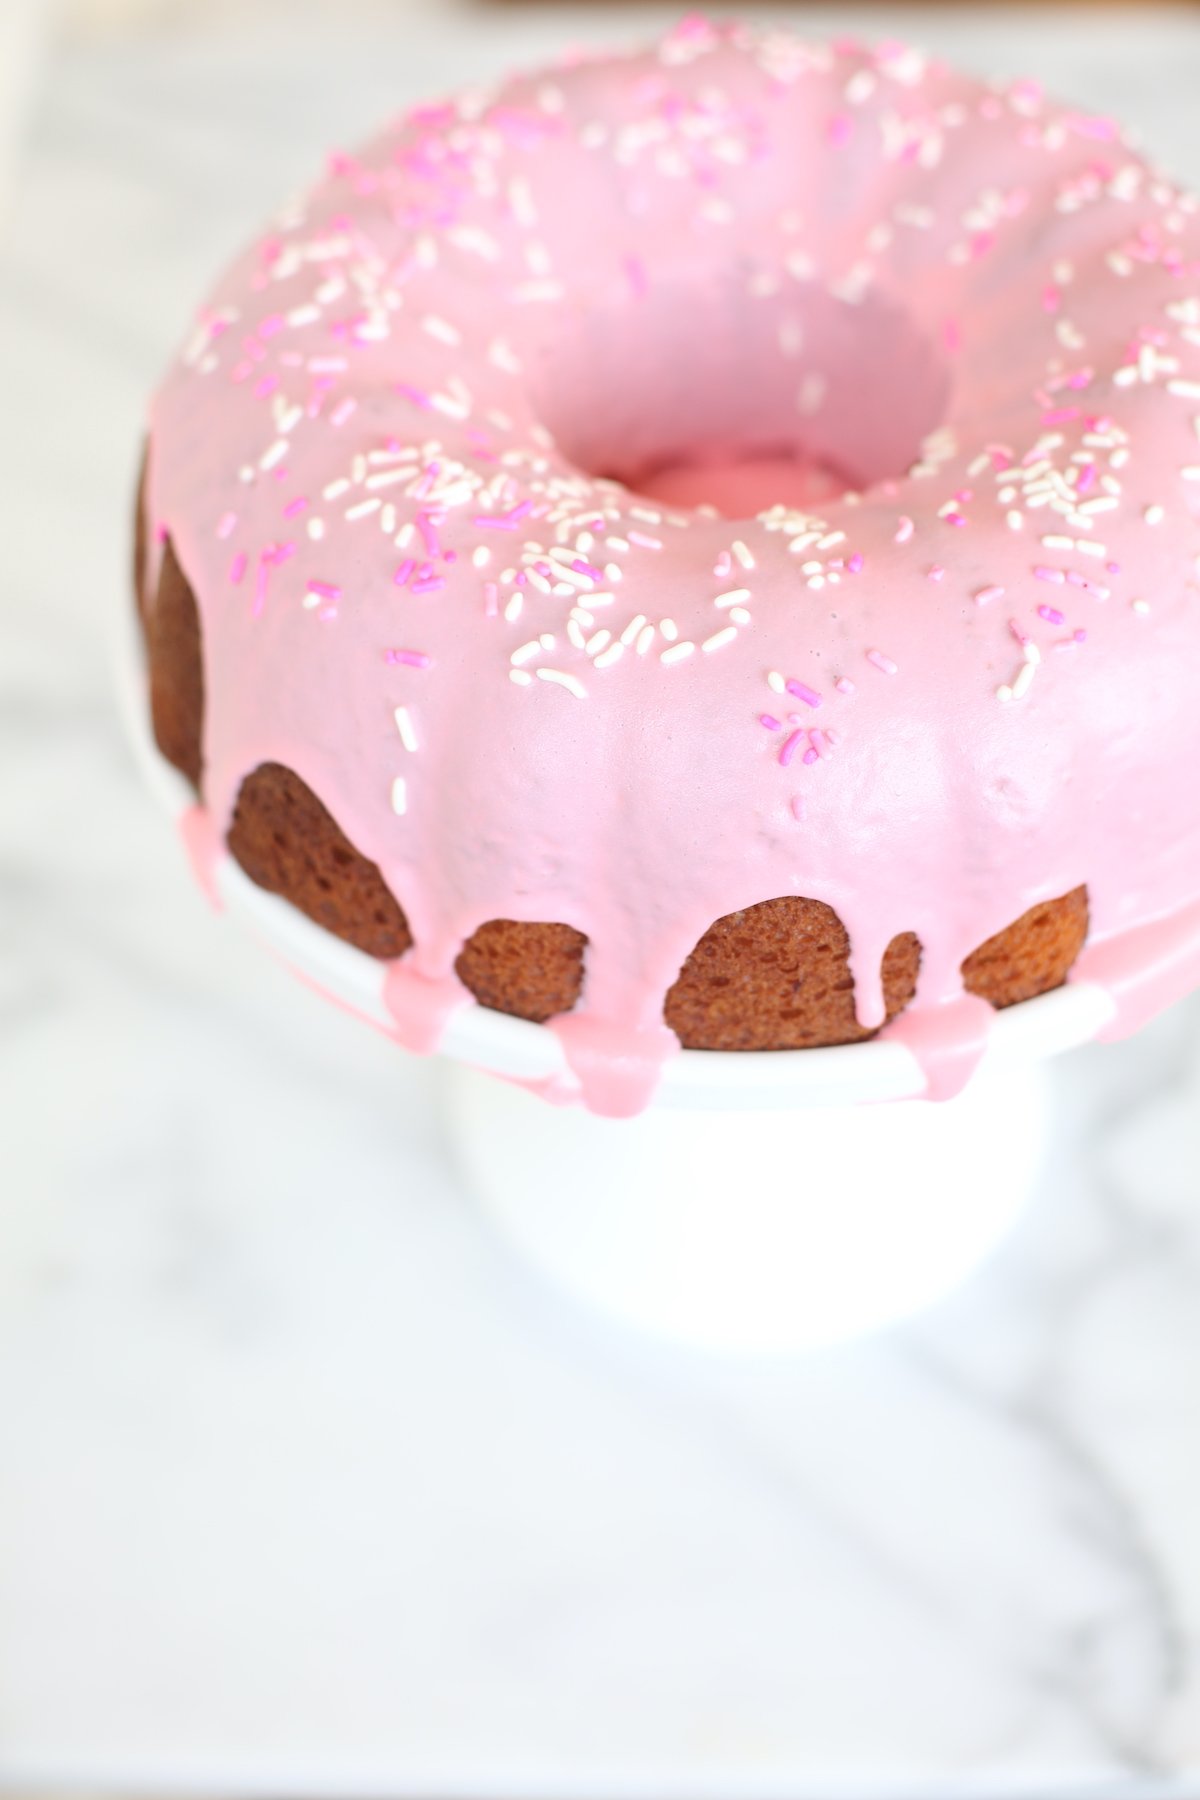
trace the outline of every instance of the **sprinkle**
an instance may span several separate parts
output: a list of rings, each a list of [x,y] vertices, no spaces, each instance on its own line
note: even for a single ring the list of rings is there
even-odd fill
[[[543,667],[536,671],[538,679],[563,687],[576,698],[584,700],[587,696],[587,690],[575,676],[567,672]]]
[[[1181,379],[1174,379],[1168,382],[1168,392],[1175,396],[1190,399],[1200,399],[1200,382]]]
[[[393,779],[391,791],[391,802],[393,811],[398,815],[403,815],[407,809],[407,783],[404,777],[398,776]]]
[[[1145,523],[1150,526],[1155,526],[1161,523],[1165,517],[1165,508],[1160,504],[1154,504],[1146,507],[1143,515]]]
[[[749,588],[730,589],[714,598],[713,605],[719,609],[741,604],[751,597]]]
[[[232,585],[237,586],[241,584],[245,574],[248,560],[245,552],[238,552],[232,560],[229,572],[229,580]]]
[[[793,796],[790,803],[790,807],[793,815],[797,822],[803,822],[805,815],[805,802],[803,796],[798,794]]]
[[[660,550],[663,544],[660,540],[637,531],[630,531],[627,536],[630,543],[646,549]]]
[[[1065,615],[1057,609],[1045,604],[1040,604],[1037,609],[1039,616],[1047,622],[1055,626],[1061,626],[1065,621]]]
[[[786,683],[786,691],[803,702],[811,708],[816,709],[822,705],[822,696],[806,684],[798,680],[790,679]]]
[[[701,648],[704,653],[711,653],[737,638],[737,628],[733,625],[729,625],[702,642]]]
[[[515,666],[519,666],[538,654],[542,647],[538,639],[533,639],[520,646],[510,654],[510,663]]]
[[[765,713],[759,715],[759,723],[766,729],[770,731],[775,732],[782,728],[780,720],[771,714]]]
[[[235,528],[237,523],[237,515],[232,512],[226,512],[219,521],[216,530],[217,537],[222,540],[227,539]]]
[[[1003,597],[1006,591],[1004,587],[999,585],[991,585],[978,590],[974,596],[976,603],[982,606],[990,603]]]
[[[805,733],[798,729],[793,731],[785,741],[780,750],[778,759],[781,766],[785,767],[789,766],[805,737]]]
[[[532,685],[533,677],[528,673],[520,669],[510,669],[509,674],[510,681],[517,685],[526,686]]]
[[[401,741],[405,749],[410,752],[416,752],[418,748],[417,740],[408,709],[404,706],[397,706],[394,711],[394,718]]]
[[[752,569],[756,566],[754,557],[744,542],[736,539],[731,546],[733,554],[743,568]],[[1200,419],[1197,423],[1198,436],[1200,434]]]
[[[905,544],[911,540],[915,532],[915,526],[911,517],[901,516],[894,537],[894,542],[898,544]]]
[[[397,664],[421,669],[425,669],[431,666],[432,659],[428,654],[418,651],[403,649],[388,649],[384,655],[384,660],[390,664]]]
[[[443,577],[431,575],[412,583],[409,591],[415,595],[421,595],[442,589],[446,585]]]
[[[667,665],[676,663],[686,659],[695,651],[695,643],[686,640],[675,644],[660,654],[660,661]]]
[[[872,648],[867,650],[865,659],[882,672],[889,675],[895,675],[898,671],[898,665],[891,659],[877,649]]]
[[[653,643],[656,632],[655,627],[651,624],[647,624],[639,634],[635,646],[635,653],[640,656],[646,654]],[[672,624],[671,632],[664,631],[663,635],[671,642],[677,635],[677,631]],[[664,621],[664,625],[672,623],[669,621]]]
[[[837,677],[837,679],[834,684],[836,691],[840,694],[847,696],[856,692],[856,685],[851,679],[845,676]]]
[[[946,570],[942,565],[933,564],[927,572],[928,579],[934,582],[940,582],[945,578]]]
[[[306,590],[311,594],[332,601],[339,600],[343,591],[339,586],[321,581],[309,580],[306,584]]]
[[[1038,565],[1033,568],[1034,576],[1043,581],[1059,585],[1064,584],[1066,579],[1065,572],[1060,569]]]
[[[768,673],[766,680],[771,691],[781,695],[786,692],[786,682],[781,673],[773,670]]]
[[[1190,481],[1200,481],[1200,465],[1190,465],[1182,468],[1181,472],[1183,480]]]

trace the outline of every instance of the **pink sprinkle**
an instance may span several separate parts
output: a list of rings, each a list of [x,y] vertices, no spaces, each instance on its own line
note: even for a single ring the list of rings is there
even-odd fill
[[[245,552],[239,552],[233,558],[229,572],[229,582],[235,586],[240,585],[244,577],[247,566],[247,557]]]
[[[1006,591],[1004,587],[999,585],[992,585],[980,589],[975,596],[976,603],[983,606],[1003,597]]]
[[[1019,645],[1024,649],[1031,641],[1029,634],[1025,632],[1017,620],[1011,618],[1008,622],[1009,630]]]
[[[403,587],[408,583],[415,569],[415,563],[413,559],[409,558],[398,567],[394,576],[395,585]]]
[[[905,544],[911,540],[915,531],[914,521],[909,516],[902,516],[898,523],[894,538],[894,542],[898,544]]]
[[[1065,615],[1056,608],[1043,604],[1037,608],[1039,616],[1044,620],[1054,626],[1061,626],[1065,621]]]
[[[802,761],[807,765],[811,765],[819,760],[819,752],[810,741],[809,746],[805,752]]]
[[[781,729],[781,721],[769,713],[765,713],[759,716],[759,722],[766,729],[773,732]]]
[[[797,729],[791,733],[784,743],[779,753],[779,763],[786,768],[791,763],[805,736],[803,730]]]
[[[856,687],[853,681],[849,677],[840,676],[834,684],[837,692],[843,695],[850,695],[856,692]]]
[[[279,314],[269,316],[262,321],[258,327],[258,334],[262,339],[267,340],[276,335],[283,329],[285,321]]]
[[[893,675],[898,672],[898,665],[891,659],[877,649],[871,648],[866,651],[866,659],[875,667],[886,674]]]
[[[822,696],[806,684],[794,679],[788,679],[785,684],[786,691],[802,701],[811,708],[816,709],[822,705]]]
[[[226,512],[219,521],[216,533],[219,539],[223,540],[227,539],[235,528],[237,523],[237,515],[232,512]]]
[[[644,548],[658,550],[662,548],[662,541],[637,531],[629,531],[627,535],[629,542]]]
[[[336,600],[340,598],[342,590],[339,586],[322,581],[314,580],[309,580],[306,584],[307,591],[329,600]]]
[[[472,520],[476,527],[507,530],[515,530],[519,522],[532,512],[534,504],[530,499],[522,502],[505,515],[497,517],[480,516]]]
[[[848,142],[853,133],[853,121],[848,114],[840,113],[831,118],[828,128],[828,139],[832,145],[841,146]]]
[[[410,592],[417,595],[438,591],[446,586],[443,577],[431,576],[415,582],[411,585]]]
[[[254,387],[253,392],[256,398],[264,399],[270,396],[279,386],[279,377],[274,374],[267,374]]]
[[[432,659],[427,653],[405,649],[389,649],[384,654],[385,661],[390,664],[400,664],[420,669],[424,669],[431,666]]]
[[[1088,633],[1085,628],[1079,628],[1074,631],[1073,636],[1075,642],[1081,645],[1087,641]]]
[[[968,523],[960,511],[952,511],[944,516],[946,523],[954,527],[963,527]]]
[[[1108,573],[1114,576],[1120,575],[1121,571],[1121,566],[1119,562],[1113,561],[1108,561],[1105,566]]]
[[[573,571],[587,576],[596,583],[603,579],[603,571],[581,558],[576,560],[570,565]]]
[[[732,561],[729,552],[722,550],[714,566],[714,575],[719,578],[723,578],[729,575],[732,569]]]
[[[330,415],[330,423],[337,428],[347,422],[357,408],[357,401],[350,397],[345,397]]]
[[[928,572],[928,579],[934,582],[940,582],[945,578],[946,571],[943,566],[935,564],[931,566]]]
[[[1081,469],[1077,485],[1077,491],[1081,494],[1087,494],[1095,486],[1097,479],[1097,471],[1094,463],[1089,463]]]
[[[1064,584],[1066,579],[1064,571],[1042,565],[1034,566],[1033,574],[1040,580],[1059,585]]]
[[[1069,422],[1078,418],[1081,410],[1077,407],[1071,406],[1051,409],[1042,414],[1042,423],[1046,425],[1055,425]]]
[[[646,269],[643,259],[636,255],[630,255],[625,258],[624,265],[626,275],[633,294],[638,298],[643,298],[648,291],[649,285]]]
[[[416,523],[427,553],[430,557],[438,557],[440,546],[436,527],[428,513],[423,511],[418,514]]]
[[[803,796],[797,794],[792,797],[790,804],[792,813],[797,822],[803,822],[805,815],[805,802]]]
[[[1056,285],[1051,284],[1046,286],[1043,292],[1043,306],[1045,311],[1052,314],[1057,312],[1060,308],[1062,298],[1060,289]]]
[[[961,349],[962,343],[962,334],[960,324],[955,319],[948,319],[945,323],[943,329],[943,337],[946,349],[953,353]]]
[[[310,503],[306,497],[301,496],[294,499],[284,508],[284,517],[289,518],[299,515],[307,510]]]
[[[864,566],[864,558],[861,553],[856,553],[849,558],[846,564],[847,571],[852,574],[856,574],[860,572]]]

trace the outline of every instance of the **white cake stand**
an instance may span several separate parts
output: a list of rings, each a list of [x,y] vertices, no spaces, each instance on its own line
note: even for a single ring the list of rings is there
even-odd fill
[[[470,1005],[451,1017],[437,1049],[445,1064],[445,1112],[458,1161],[480,1205],[528,1259],[574,1297],[632,1326],[697,1347],[726,1351],[793,1351],[875,1330],[929,1304],[962,1282],[1000,1242],[1034,1190],[1047,1139],[1047,1058],[1095,1037],[1115,1014],[1105,990],[1080,982],[998,1015],[986,1056],[964,1094],[940,1105],[925,1101],[922,1069],[904,1045],[884,1039],[844,1048],[772,1053],[683,1052],[667,1065],[653,1105],[636,1120],[603,1120],[572,1104],[551,1105],[520,1084],[550,1081],[568,1094],[572,1083],[557,1037],[546,1028]],[[217,864],[216,887],[222,906],[312,986],[386,1030],[392,1023],[383,999],[383,966],[256,887],[227,855]],[[193,798],[179,774],[158,755],[148,726],[141,650],[131,616],[120,626],[119,675],[123,709],[140,767],[164,808],[181,821]]]

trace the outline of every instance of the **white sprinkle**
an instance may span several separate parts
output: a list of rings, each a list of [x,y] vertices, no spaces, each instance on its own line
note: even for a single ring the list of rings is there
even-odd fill
[[[722,609],[743,603],[751,597],[750,590],[746,588],[729,590],[715,597],[713,604],[717,609]]]
[[[437,315],[427,315],[422,321],[423,328],[428,335],[449,346],[456,347],[462,343],[461,333],[451,322]]]
[[[693,654],[696,647],[693,642],[686,640],[675,644],[661,653],[660,660],[663,664],[672,664],[684,660]]]
[[[539,668],[536,673],[539,679],[562,687],[578,699],[585,699],[588,691],[575,676],[567,672],[546,668]]]
[[[523,609],[523,596],[518,592],[511,597],[506,604],[504,611],[504,617],[507,622],[515,622],[520,616]]]
[[[612,635],[610,631],[602,628],[594,633],[585,643],[584,648],[587,655],[596,657],[609,645]]]
[[[1078,539],[1075,546],[1078,553],[1099,560],[1105,560],[1108,555],[1108,550],[1106,545],[1098,541],[1085,539]]]
[[[1075,540],[1071,537],[1059,534],[1052,534],[1041,537],[1041,544],[1048,549],[1064,551],[1072,551],[1075,547]]]
[[[475,568],[482,569],[490,564],[491,552],[487,546],[480,545],[472,552],[472,563]]]
[[[533,677],[528,673],[520,669],[510,669],[509,674],[509,680],[518,685],[527,686],[532,685]]]
[[[914,521],[908,516],[902,516],[899,520],[893,541],[898,544],[905,544],[911,540],[915,531]]]
[[[287,453],[288,447],[286,440],[281,438],[276,441],[261,458],[259,468],[265,472],[270,470],[279,464]]]
[[[644,614],[640,614],[628,623],[620,635],[621,645],[628,645],[637,637],[647,622]]]
[[[1143,515],[1145,523],[1151,526],[1155,526],[1161,523],[1165,517],[1165,508],[1160,504],[1156,503],[1146,507]]]
[[[323,520],[318,517],[313,517],[307,523],[307,535],[314,541],[320,541],[325,535],[325,525]]]
[[[767,674],[767,684],[772,692],[781,695],[786,692],[786,681],[781,673],[773,670]]]
[[[751,552],[743,541],[735,540],[731,547],[734,556],[743,568],[750,569],[755,567],[755,560]],[[1198,435],[1200,435],[1200,418],[1196,420]]]
[[[408,709],[402,705],[394,710],[394,718],[402,743],[407,751],[416,752],[418,748],[417,740]]]
[[[730,619],[735,625],[743,626],[751,622],[751,614],[743,607],[736,607],[730,610]]]
[[[1150,603],[1139,597],[1131,602],[1132,610],[1136,613],[1143,616],[1148,615],[1151,610]]]
[[[393,779],[391,790],[391,803],[393,811],[398,815],[403,815],[407,809],[407,783],[404,777],[398,776]]]
[[[520,646],[510,654],[510,663],[516,666],[520,666],[538,654],[542,647],[539,639],[533,639]]]
[[[644,655],[650,648],[656,634],[654,625],[647,624],[638,635],[635,648],[638,655]],[[663,636],[669,636],[665,631]]]
[[[594,666],[599,669],[611,666],[620,659],[624,652],[625,646],[619,641],[614,643],[595,659]]]
[[[703,653],[710,653],[735,639],[737,635],[737,628],[731,624],[704,640],[701,646]]]
[[[1200,382],[1182,379],[1173,379],[1168,384],[1168,392],[1178,397],[1193,399],[1200,399]]]
[[[1193,465],[1183,467],[1181,472],[1183,479],[1189,481],[1200,481],[1200,466]]]
[[[674,642],[679,636],[678,627],[672,618],[668,617],[661,620],[659,628],[664,638],[669,642]]]
[[[1020,532],[1023,528],[1024,522],[1022,512],[1015,510],[1010,510],[1006,515],[1006,523],[1009,529],[1015,532]]]

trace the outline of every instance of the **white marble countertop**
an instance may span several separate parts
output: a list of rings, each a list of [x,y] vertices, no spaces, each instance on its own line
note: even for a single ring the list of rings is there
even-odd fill
[[[789,1363],[736,1363],[657,1350],[591,1323],[551,1297],[487,1234],[450,1171],[437,1119],[436,1074],[317,1002],[202,907],[162,822],[138,789],[110,702],[107,620],[120,595],[142,398],[213,267],[321,154],[406,99],[583,35],[630,29],[631,15],[405,3],[346,6],[340,26],[293,2],[184,12],[181,24],[63,43],[43,67],[0,240],[0,486],[4,555],[0,616],[0,1784],[410,1796],[788,1796],[788,1800],[1198,1793],[1200,1779],[1200,1006],[1182,1007],[1127,1047],[1076,1053],[1057,1066],[1057,1144],[1038,1205],[983,1277],[910,1328]],[[904,26],[980,69],[1027,72],[1134,118],[1168,163],[1200,180],[1200,14],[928,11]]]

